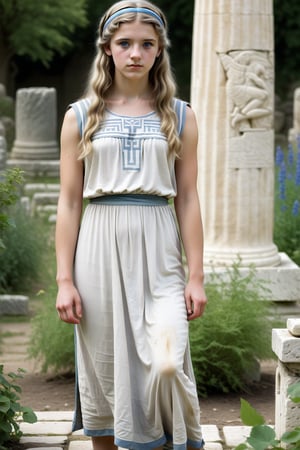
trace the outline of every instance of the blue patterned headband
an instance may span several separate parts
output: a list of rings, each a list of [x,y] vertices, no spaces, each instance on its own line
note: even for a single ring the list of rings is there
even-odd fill
[[[165,25],[162,18],[155,12],[153,10],[146,8],[142,8],[126,7],[128,8],[124,8],[117,11],[109,17],[106,21],[103,26],[103,30],[105,30],[110,23],[116,18],[126,13],[141,13],[149,15],[153,17],[159,22],[162,27],[166,26]]]

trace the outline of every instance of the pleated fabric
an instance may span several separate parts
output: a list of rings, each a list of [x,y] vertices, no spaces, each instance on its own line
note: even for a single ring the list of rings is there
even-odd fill
[[[80,325],[76,326],[76,355],[78,390],[78,408],[74,417],[81,417],[85,434],[91,436],[114,435],[116,445],[123,448],[140,450],[156,448],[171,439],[175,450],[185,450],[188,445],[195,448],[203,447],[200,423],[200,413],[189,348],[187,312],[184,298],[185,278],[181,256],[181,244],[173,208],[167,204],[127,204],[103,204],[91,203],[86,207],[80,229],[76,251],[74,269],[75,282],[82,299],[83,315]],[[166,178],[160,183],[158,167],[151,167],[151,176],[157,191],[151,192],[139,185],[138,193],[159,195],[159,185],[163,186],[160,195],[168,196]],[[144,134],[137,178],[145,176],[148,159],[144,150],[146,146]],[[104,139],[106,146],[102,153],[101,132],[95,146],[102,159],[110,157],[107,150],[107,135]],[[170,166],[169,189],[170,197],[175,188],[172,172],[175,168]],[[119,180],[124,184],[127,174],[120,161],[119,170]],[[103,166],[99,165],[97,176],[100,180]],[[118,187],[118,177],[113,175],[113,184]],[[116,151],[115,141],[111,141],[111,150]],[[165,148],[165,164],[170,164]],[[73,429],[77,429],[82,425],[76,421]],[[94,167],[92,159],[86,167]],[[84,175],[91,180],[89,170]],[[111,195],[116,193],[117,189],[106,193]],[[157,164],[163,153],[158,145],[160,154]],[[129,183],[125,192],[131,191]],[[155,141],[152,128],[151,139]],[[151,154],[151,163],[156,160]]]

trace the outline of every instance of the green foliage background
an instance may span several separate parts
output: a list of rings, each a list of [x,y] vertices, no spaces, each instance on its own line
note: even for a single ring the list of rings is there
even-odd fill
[[[110,0],[44,0],[40,3],[33,0],[16,0],[12,1],[0,0],[0,56],[3,64],[6,60],[1,55],[1,43],[12,58],[19,75],[25,71],[28,65],[31,71],[38,70],[43,74],[40,62],[48,67],[47,74],[63,71],[71,56],[82,50],[89,52],[93,52],[97,26],[99,18],[114,1]],[[285,2],[274,0],[273,5],[274,11],[276,92],[284,96],[291,83],[298,81],[300,62],[300,2],[296,0]],[[188,99],[191,71],[192,37],[194,6],[194,0],[155,0],[156,4],[165,12],[168,20],[172,45],[171,58],[178,83],[181,96]],[[32,65],[31,61],[37,61],[36,65]]]
[[[87,23],[85,11],[86,4],[86,0],[45,0],[38,2],[35,0],[16,0],[12,1],[0,0],[0,48],[4,61],[8,57],[15,55],[27,55],[34,61],[40,60],[43,64],[48,65],[56,52],[63,54],[72,46],[71,35],[77,27],[85,26]]]
[[[44,259],[47,253],[48,243],[48,232],[45,232],[45,228],[40,219],[30,216],[19,204],[15,207],[9,209],[9,219],[12,226],[6,228],[3,232],[3,236],[2,240],[4,247],[0,253],[0,293],[26,293],[31,292],[33,286],[37,286],[41,281],[45,275],[46,268]]]

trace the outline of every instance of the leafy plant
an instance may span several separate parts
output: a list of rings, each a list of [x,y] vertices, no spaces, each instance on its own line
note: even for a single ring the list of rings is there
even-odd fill
[[[4,0],[0,0],[0,24],[2,45],[0,47],[0,58],[2,62],[0,69],[0,82],[5,83],[7,79],[9,63],[15,55],[25,55],[35,61],[40,61],[47,67],[56,53],[63,54],[73,46],[72,37],[73,33],[79,27],[83,27],[87,25],[86,10],[86,0],[73,0],[55,1],[49,0],[41,2],[37,2],[34,0],[8,2]]]
[[[9,207],[15,203],[19,197],[19,188],[22,184],[24,180],[23,177],[23,173],[19,168],[15,168],[4,171],[4,173],[0,179],[0,252],[5,246],[3,240],[3,233],[9,226],[13,226],[14,224],[13,220],[9,217]]]
[[[16,382],[18,378],[22,378],[24,371],[23,369],[18,369],[18,373],[16,374],[12,372],[5,376],[3,372],[3,365],[0,365],[0,450],[6,450],[10,442],[18,442],[23,433],[20,429],[19,420],[21,417],[23,421],[29,423],[34,423],[38,420],[35,414],[30,407],[21,406],[19,402],[20,398],[21,388]]]
[[[192,358],[199,395],[206,396],[210,391],[237,392],[247,390],[246,374],[253,372],[261,359],[268,359],[273,357],[270,339],[273,324],[270,318],[269,302],[263,300],[262,296],[267,290],[263,283],[258,280],[254,269],[250,269],[247,276],[242,275],[237,264],[227,269],[227,278],[215,272],[206,286],[206,292],[209,300],[203,317],[198,321],[191,321],[190,326],[190,337]]]
[[[294,428],[293,430],[285,432],[278,440],[273,427],[266,425],[265,420],[246,400],[241,399],[241,408],[240,413],[242,421],[245,425],[252,427],[250,435],[245,442],[236,447],[235,450],[245,450],[252,449],[256,450],[275,449],[280,450],[284,448],[286,450],[290,449],[296,450],[300,450],[300,426]],[[290,386],[287,391],[292,401],[296,403],[300,403],[300,381]]]

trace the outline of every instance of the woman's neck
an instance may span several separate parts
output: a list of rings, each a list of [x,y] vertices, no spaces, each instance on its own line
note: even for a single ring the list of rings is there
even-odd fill
[[[145,88],[141,89],[132,85],[121,89],[116,86],[113,86],[108,95],[106,99],[106,104],[109,110],[122,114],[127,113],[129,115],[141,115],[146,114],[153,111],[154,106],[154,102],[149,85]]]

